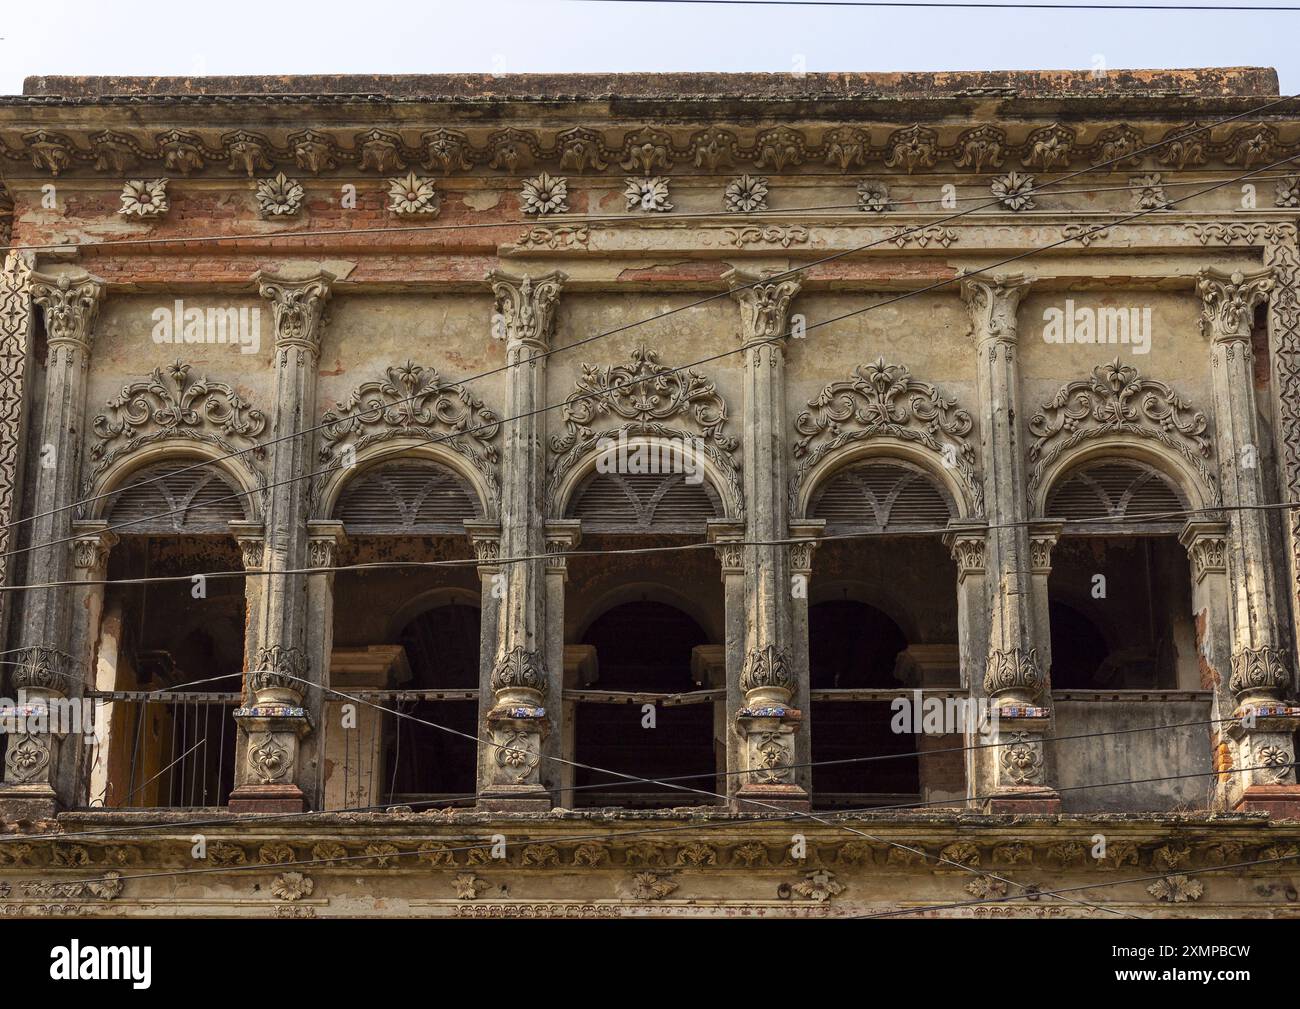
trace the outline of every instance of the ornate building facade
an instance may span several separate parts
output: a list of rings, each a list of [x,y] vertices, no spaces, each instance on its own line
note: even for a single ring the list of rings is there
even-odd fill
[[[0,104],[0,389],[0,628],[5,650],[0,915],[559,916],[1292,916],[1300,872],[1300,802],[1294,766],[1300,464],[1300,120],[1269,70],[1079,74],[155,79],[38,77]]]

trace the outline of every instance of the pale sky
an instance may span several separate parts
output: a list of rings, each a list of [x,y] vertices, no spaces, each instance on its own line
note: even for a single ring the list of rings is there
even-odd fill
[[[211,75],[306,73],[370,73],[716,71],[849,71],[1091,69],[1099,58],[1111,69],[1253,65],[1277,68],[1283,95],[1300,91],[1300,12],[1096,12],[925,10],[702,5],[561,0],[312,0],[188,0],[162,5],[112,0],[7,0],[0,18],[0,94],[19,93],[25,76],[35,74]]]

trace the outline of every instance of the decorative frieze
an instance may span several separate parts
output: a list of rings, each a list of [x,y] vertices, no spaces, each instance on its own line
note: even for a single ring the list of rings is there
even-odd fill
[[[937,129],[916,123],[887,132],[879,125],[836,125],[799,129],[783,125],[756,129],[723,124],[665,130],[641,125],[628,130],[577,124],[546,131],[471,126],[463,130],[440,128],[419,132],[374,128],[357,133],[311,129],[292,132],[279,143],[270,134],[242,128],[231,132],[169,130],[149,136],[139,130],[37,130],[22,134],[20,148],[0,148],[9,159],[27,161],[35,171],[58,176],[82,167],[120,175],[139,164],[155,164],[183,176],[210,170],[248,176],[291,166],[316,174],[348,167],[384,175],[417,163],[447,175],[481,169],[514,173],[539,165],[580,173],[618,170],[647,175],[686,167],[709,172],[741,163],[787,175],[805,166],[829,166],[843,172],[875,165],[909,174],[950,168],[980,173],[1011,162],[1044,173],[1067,170],[1073,165],[1100,165],[1117,170],[1164,167],[1179,171],[1216,162],[1246,168],[1281,160],[1300,151],[1298,139],[1285,140],[1272,124],[1214,130],[1132,123],[1088,124],[1093,141],[1080,144],[1077,129],[1057,123],[1012,125],[1000,122]]]

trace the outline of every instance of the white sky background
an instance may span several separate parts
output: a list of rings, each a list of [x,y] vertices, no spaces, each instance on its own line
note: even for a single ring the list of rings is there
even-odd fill
[[[1092,69],[1098,54],[1111,69],[1253,65],[1277,68],[1283,95],[1300,91],[1300,12],[1099,12],[915,10],[588,2],[577,0],[314,0],[185,0],[160,6],[115,0],[7,0],[0,9],[0,94],[18,94],[27,74],[212,75],[354,73],[745,71],[790,72],[801,58],[807,71]],[[1246,0],[1187,0],[1230,3]]]

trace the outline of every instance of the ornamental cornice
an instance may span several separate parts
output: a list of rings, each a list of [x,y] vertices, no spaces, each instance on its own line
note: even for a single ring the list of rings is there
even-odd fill
[[[971,123],[962,127],[908,121],[824,122],[801,128],[776,121],[764,126],[648,122],[627,127],[591,122],[558,122],[544,128],[494,127],[455,123],[439,110],[436,121],[418,121],[401,130],[381,129],[361,118],[348,125],[307,128],[219,127],[140,129],[104,116],[93,125],[0,128],[0,159],[54,177],[80,171],[117,174],[151,164],[162,174],[244,177],[281,170],[310,173],[356,170],[384,175],[416,164],[442,175],[471,172],[610,174],[705,173],[744,169],[783,174],[831,169],[849,173],[870,168],[909,175],[953,171],[988,173],[1011,169],[1050,172],[1101,166],[1118,171],[1181,171],[1220,164],[1245,170],[1300,154],[1300,136],[1290,120],[1234,122],[1193,134],[1199,123],[1169,124],[1098,120],[1070,125],[1038,119]],[[258,96],[268,102],[290,96]],[[295,96],[302,102],[325,96]]]

